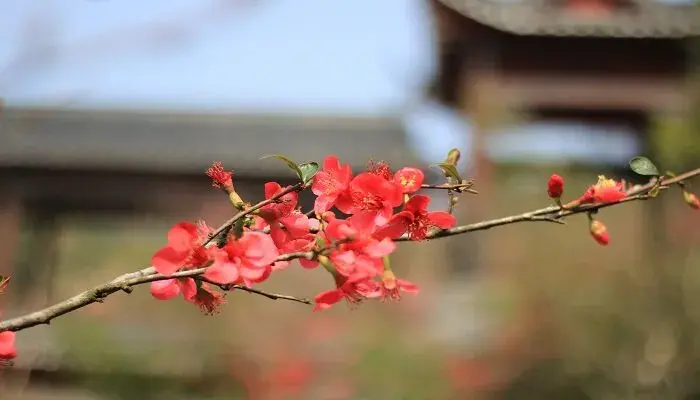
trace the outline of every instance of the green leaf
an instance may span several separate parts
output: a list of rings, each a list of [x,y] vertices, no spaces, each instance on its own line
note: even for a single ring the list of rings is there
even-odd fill
[[[450,163],[442,162],[444,163],[439,163],[431,165],[431,167],[438,167],[445,173],[446,177],[450,177],[454,178],[458,182],[462,182],[462,179],[455,165],[454,165]]]
[[[641,156],[633,157],[629,162],[629,167],[636,173],[640,175],[647,176],[659,176],[660,174],[657,168],[652,161],[645,157]]]
[[[300,172],[300,178],[303,184],[307,185],[306,184],[310,182],[319,170],[319,164],[315,162],[308,162],[297,165]]]
[[[303,180],[303,174],[297,163],[285,156],[280,154],[271,154],[273,155],[268,155],[261,157],[261,159],[274,158],[284,161],[290,169],[292,169],[296,173],[300,180]]]

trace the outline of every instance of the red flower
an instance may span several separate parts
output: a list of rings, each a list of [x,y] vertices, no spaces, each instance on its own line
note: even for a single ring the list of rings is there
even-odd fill
[[[564,188],[564,181],[562,177],[556,174],[552,174],[548,181],[547,188],[547,192],[550,198],[558,199],[562,196]]]
[[[8,331],[0,332],[0,360],[9,360],[14,358],[18,355],[15,346],[15,332]]]
[[[335,275],[337,289],[327,291],[319,293],[315,298],[315,304],[314,311],[324,310],[329,308],[333,305],[344,299],[352,305],[357,305],[367,298],[373,298],[379,296],[379,288],[377,282],[373,281],[371,276],[362,273],[358,273],[346,278],[341,275]]]
[[[223,295],[216,291],[212,290],[208,284],[202,282],[199,288],[192,278],[180,278],[176,279],[170,279],[151,282],[150,291],[153,297],[160,300],[168,300],[173,298],[182,293],[185,300],[196,305],[207,315],[211,315],[219,311],[221,306],[224,302]]]
[[[352,177],[352,173],[350,165],[346,164],[342,166],[336,156],[327,156],[324,160],[323,165],[323,169],[315,175],[311,188],[312,192],[318,196],[315,201],[314,210],[316,214],[321,214],[333,207],[339,196],[348,189]]]
[[[206,277],[213,280],[211,276],[216,273],[225,276],[233,275],[232,269],[236,268],[239,276],[237,281],[250,287],[254,283],[261,282],[269,277],[271,270],[271,265],[279,256],[279,252],[270,236],[260,232],[245,232],[242,237],[234,241],[230,241],[222,248],[227,258],[218,258],[212,266],[208,268],[204,275]]]
[[[225,170],[221,162],[217,161],[212,164],[205,172],[208,177],[213,180],[213,186],[225,190],[229,192],[233,190],[232,175],[232,171],[230,172]]]
[[[697,210],[700,209],[700,201],[696,195],[687,191],[684,190],[683,195],[684,193],[684,199],[687,204],[692,208]]]
[[[447,229],[453,227],[456,223],[456,219],[449,213],[442,211],[428,212],[427,208],[430,201],[430,197],[423,195],[414,195],[409,200],[402,211],[394,215],[389,222],[375,233],[375,237],[380,238],[389,237],[395,239],[407,232],[410,240],[424,240],[430,228],[436,227],[442,229]]]
[[[402,192],[400,188],[391,181],[387,180],[381,176],[371,173],[362,173],[355,177],[351,182],[348,192],[339,198],[336,205],[341,211],[347,214],[364,214],[372,216],[375,225],[380,226],[385,224],[389,219],[393,212],[393,208],[399,206],[402,202]]]
[[[207,249],[201,245],[202,239],[200,232],[196,225],[188,222],[182,222],[173,226],[169,231],[167,235],[168,239],[168,245],[158,250],[152,258],[152,264],[158,273],[165,275],[170,275],[184,267],[197,267],[202,266],[208,262],[210,258]]]
[[[235,260],[231,260],[227,251],[223,249],[214,248],[213,253],[214,262],[207,268],[203,275],[204,277],[213,282],[220,284],[229,284],[237,282],[240,278],[239,267]]]
[[[347,277],[360,272],[371,276],[375,276],[383,271],[383,265],[382,258],[392,253],[397,248],[390,238],[385,238],[381,241],[372,236],[375,227],[373,218],[362,218],[361,214],[346,220],[334,219],[329,222],[326,231],[328,239],[338,242],[329,257],[338,273]]]
[[[400,291],[413,294],[416,294],[420,291],[417,285],[408,281],[396,278],[391,270],[386,270],[383,275],[380,288],[382,299],[396,301],[400,300]]]
[[[186,301],[191,301],[196,294],[197,289],[196,284],[192,278],[178,278],[176,279],[171,279],[155,281],[151,282],[150,287],[150,292],[154,298],[161,300],[168,300],[173,298],[179,294],[182,294]]]
[[[399,170],[395,173],[393,178],[393,182],[401,188],[403,193],[412,193],[418,191],[423,183],[424,179],[424,174],[420,169],[412,167],[404,167]]]
[[[591,203],[605,203],[618,201],[627,196],[623,182],[617,182],[612,179],[608,179],[602,175],[598,177],[598,182],[594,185],[590,186],[581,198],[579,199],[582,204]]]
[[[597,220],[591,220],[589,228],[591,234],[594,239],[601,245],[605,246],[609,244],[609,235],[606,226],[601,222]]]
[[[264,218],[269,223],[288,215],[296,208],[298,200],[298,193],[294,192],[290,192],[282,196],[274,203],[266,205],[260,209],[260,216]],[[265,198],[269,199],[288,188],[282,188],[277,182],[267,182],[265,185]]]

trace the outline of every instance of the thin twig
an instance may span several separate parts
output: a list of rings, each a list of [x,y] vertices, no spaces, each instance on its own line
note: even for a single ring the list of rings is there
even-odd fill
[[[0,331],[17,331],[42,324],[48,324],[51,320],[96,302],[101,302],[108,296],[121,290],[130,291],[131,287],[142,284],[159,280],[188,277],[197,277],[204,272],[205,268],[181,271],[169,276],[158,275],[151,267],[142,270],[122,275],[107,283],[88,290],[61,302],[35,312],[0,322]],[[649,199],[647,192],[657,185],[657,179],[652,179],[648,184],[633,187],[627,193],[627,197],[617,202],[579,206],[570,209],[566,209],[559,206],[552,206],[512,216],[461,226],[446,230],[430,233],[427,238],[435,238],[451,236],[520,222],[533,221],[543,221],[554,222],[570,215],[585,213],[633,201]],[[220,233],[237,220],[267,204],[274,202],[278,198],[294,190],[299,190],[302,186],[296,185],[267,200],[247,210],[243,210],[216,230]],[[700,167],[669,179],[663,179],[658,185],[660,190],[668,190],[669,186],[696,176],[700,175]],[[269,293],[254,289],[249,290],[238,288],[273,299],[283,299],[308,304],[308,300],[291,296]],[[314,253],[308,252],[286,254],[279,257],[276,261],[286,261],[299,258],[312,258]],[[213,235],[204,244],[211,241],[217,235]],[[397,240],[409,240],[403,237]]]
[[[108,296],[126,288],[155,281],[179,278],[196,277],[206,272],[206,267],[176,272],[168,277],[158,273],[147,275],[138,272],[131,274],[126,274],[110,282],[85,291],[63,301],[38,311],[0,322],[0,331],[17,331],[43,324],[49,324],[51,320],[94,303],[101,302]],[[268,298],[290,300],[307,304],[311,304],[308,300],[286,295],[277,295],[256,289],[247,291],[262,295]],[[298,258],[308,258],[313,254],[305,253],[291,253],[280,256],[276,261],[287,261]]]
[[[425,239],[431,239],[457,235],[477,231],[484,230],[499,226],[522,222],[533,221],[534,217],[548,216],[553,218],[560,219],[571,215],[589,212],[627,202],[648,199],[645,193],[655,186],[657,183],[656,177],[646,184],[634,187],[627,192],[627,197],[617,202],[587,205],[583,205],[570,209],[564,209],[559,206],[552,206],[520,214],[456,227],[449,229],[429,233]],[[698,168],[672,178],[662,180],[659,186],[660,190],[668,189],[670,185],[700,175],[700,168]],[[408,237],[404,236],[395,240],[399,241],[410,241]]]
[[[471,188],[475,183],[470,181],[465,183],[455,184],[449,184],[449,183],[437,185],[423,184],[421,186],[422,189],[439,189],[457,192],[459,193],[466,192],[474,194],[478,194],[478,191]]]

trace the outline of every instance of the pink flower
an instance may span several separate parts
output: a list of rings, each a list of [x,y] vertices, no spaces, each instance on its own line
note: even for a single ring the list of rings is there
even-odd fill
[[[260,216],[270,223],[271,221],[275,221],[290,214],[296,208],[298,200],[298,192],[291,192],[282,196],[274,203],[266,205],[260,209]],[[288,188],[282,188],[277,182],[267,182],[265,185],[265,198],[267,200],[278,194]]]
[[[0,360],[9,360],[14,358],[18,355],[15,346],[15,332],[8,331],[0,332]]]
[[[237,282],[240,276],[238,263],[234,260],[232,260],[226,250],[216,248],[213,253],[214,255],[214,261],[206,270],[202,276],[215,283],[222,284],[229,284]]]
[[[314,311],[324,310],[329,308],[333,305],[344,299],[352,305],[357,305],[367,298],[373,298],[379,296],[379,288],[377,282],[373,281],[371,276],[362,273],[358,273],[346,278],[341,275],[336,275],[336,281],[337,289],[327,291],[319,293],[315,298],[315,304]]]
[[[184,299],[189,302],[194,304],[207,315],[211,315],[218,312],[224,302],[223,296],[220,292],[215,291],[206,283],[202,282],[199,287],[192,278],[179,278],[151,282],[150,291],[153,297],[160,300],[168,300],[173,298],[182,293]]]
[[[379,238],[383,238],[387,237],[395,239],[408,232],[409,238],[413,240],[424,240],[426,237],[430,228],[436,227],[442,229],[447,229],[453,227],[456,223],[456,219],[449,213],[442,211],[428,212],[427,208],[431,198],[426,195],[414,195],[409,200],[402,211],[394,215],[389,222],[375,233],[375,237]]]
[[[182,222],[173,226],[169,231],[167,235],[168,241],[168,245],[158,250],[152,258],[152,264],[158,273],[165,275],[170,275],[184,267],[197,267],[202,266],[208,262],[210,258],[207,249],[201,245],[201,239],[197,225],[187,222]]]
[[[326,232],[329,239],[337,242],[329,257],[338,273],[347,277],[360,272],[370,276],[375,276],[383,271],[383,265],[382,258],[392,253],[396,248],[396,244],[389,238],[379,240],[372,236],[374,229],[373,218],[363,218],[359,215],[346,220],[335,219],[329,222]]]
[[[389,300],[396,301],[400,300],[400,291],[413,294],[416,294],[420,291],[417,285],[408,281],[396,278],[391,270],[386,270],[383,275],[380,288],[381,292],[381,296],[383,300]]]
[[[230,172],[225,170],[221,162],[217,161],[212,164],[205,172],[208,177],[213,180],[213,186],[220,188],[229,192],[233,190],[232,175],[232,171]]]
[[[211,279],[211,268],[220,263],[221,268],[232,268],[237,267],[239,276],[238,281],[250,287],[254,283],[261,282],[267,278],[271,272],[271,264],[274,263],[279,256],[279,252],[272,239],[269,235],[259,232],[245,232],[242,237],[237,240],[228,242],[223,248],[227,257],[226,262],[223,258],[217,260],[204,274],[204,276]]]
[[[387,180],[381,176],[371,173],[361,173],[351,181],[348,192],[339,198],[336,205],[341,211],[347,214],[364,214],[372,216],[375,225],[380,226],[385,224],[389,219],[393,212],[393,208],[402,204],[402,190],[391,181]]]
[[[400,169],[394,174],[393,178],[393,182],[400,187],[403,193],[412,193],[418,191],[423,183],[424,179],[424,174],[420,169],[412,167],[405,167]]]
[[[324,160],[323,165],[323,169],[315,175],[311,188],[312,192],[318,196],[315,201],[314,210],[316,214],[321,214],[333,207],[339,196],[348,189],[352,177],[352,173],[350,165],[346,164],[342,166],[336,156],[327,156]]]
[[[626,197],[626,193],[623,182],[618,182],[612,179],[608,179],[602,175],[598,177],[598,181],[596,184],[589,187],[579,200],[582,204],[591,203],[605,203],[618,201]]]
[[[191,278],[177,278],[175,279],[170,279],[154,281],[150,283],[150,292],[153,297],[160,300],[168,300],[173,298],[180,294],[182,294],[185,300],[190,301],[196,294],[197,289],[195,281]]]

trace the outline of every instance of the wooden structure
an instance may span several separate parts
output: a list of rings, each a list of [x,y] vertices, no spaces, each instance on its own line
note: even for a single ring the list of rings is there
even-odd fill
[[[481,137],[487,128],[483,116],[498,107],[523,112],[536,119],[574,120],[597,124],[629,125],[642,136],[646,133],[649,116],[658,112],[676,112],[685,106],[685,80],[689,62],[688,42],[700,34],[700,8],[693,3],[685,5],[670,5],[648,0],[433,0],[439,35],[440,67],[433,94],[445,103],[462,111],[477,121],[477,154]],[[479,175],[481,182],[488,182],[488,163],[481,159]]]
[[[414,163],[415,159],[405,144],[401,121],[387,117],[299,116],[208,113],[94,110],[26,109],[3,109],[0,121],[0,258],[0,274],[9,274],[22,224],[44,224],[47,229],[59,215],[76,212],[146,214],[193,216],[218,215],[222,204],[220,193],[207,190],[208,182],[202,171],[214,160],[222,160],[227,167],[235,169],[235,179],[240,191],[254,199],[261,195],[262,182],[269,180],[284,180],[292,177],[282,162],[274,160],[259,160],[265,154],[283,153],[296,160],[318,160],[328,154],[335,154],[358,169],[364,167],[369,158],[376,157],[399,163]]]

